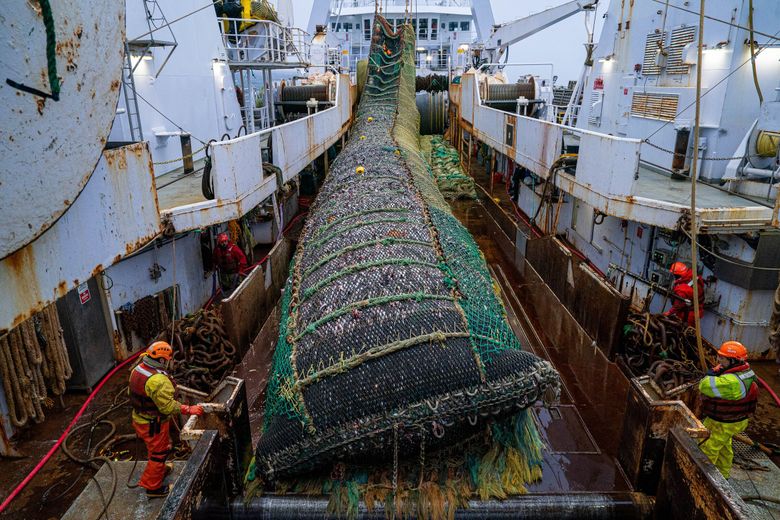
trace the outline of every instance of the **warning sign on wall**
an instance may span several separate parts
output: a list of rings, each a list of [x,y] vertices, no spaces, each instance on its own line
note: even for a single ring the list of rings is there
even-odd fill
[[[78,286],[78,291],[80,302],[82,305],[86,303],[91,300],[91,295],[88,286],[89,285],[85,282]]]

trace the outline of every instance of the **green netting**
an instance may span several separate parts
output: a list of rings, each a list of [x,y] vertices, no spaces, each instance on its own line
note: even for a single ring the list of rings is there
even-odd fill
[[[461,167],[458,151],[440,135],[426,135],[420,137],[420,147],[423,155],[430,164],[430,170],[442,195],[448,200],[465,199],[477,199],[475,183],[472,177],[464,173]]]
[[[396,34],[383,18],[376,17],[365,85],[348,143],[335,161],[311,209],[294,258],[282,303],[280,333],[267,390],[264,432],[257,449],[256,471],[269,481],[298,474],[335,462],[361,460],[386,461],[473,440],[458,453],[474,458],[458,467],[463,490],[447,502],[453,504],[472,491],[487,497],[522,491],[523,484],[539,477],[539,444],[535,426],[525,410],[547,390],[557,392],[558,377],[551,365],[522,350],[506,321],[505,312],[477,244],[452,214],[440,190],[428,159],[451,153],[439,139],[429,152],[420,146],[419,117],[415,103],[414,32],[408,24]],[[367,497],[357,472],[339,479],[353,496]],[[437,460],[446,468],[446,457]]]

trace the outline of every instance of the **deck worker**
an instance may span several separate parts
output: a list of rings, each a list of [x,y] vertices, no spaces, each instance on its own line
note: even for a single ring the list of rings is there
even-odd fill
[[[240,272],[247,267],[247,261],[246,257],[240,248],[234,243],[230,241],[227,233],[220,233],[217,237],[217,246],[214,251],[214,261],[218,269],[220,282],[223,292],[228,294],[234,290],[240,283]]]
[[[132,410],[132,420],[137,436],[145,442],[148,454],[147,463],[138,485],[145,489],[148,498],[164,497],[169,493],[171,486],[162,484],[165,478],[173,468],[172,463],[165,463],[172,446],[169,432],[171,415],[177,413],[188,415],[203,415],[203,408],[198,405],[190,406],[182,404],[174,399],[176,385],[165,370],[173,355],[172,347],[165,341],[156,341],[150,345],[138,364],[132,369],[129,381],[129,393]]]
[[[699,389],[703,404],[704,425],[710,432],[710,437],[699,447],[719,470],[725,478],[729,477],[733,459],[732,440],[733,436],[744,431],[748,424],[748,419],[756,410],[758,391],[757,378],[747,362],[747,350],[739,341],[725,341],[718,351],[718,365],[709,371],[699,384]]]
[[[693,274],[692,269],[682,262],[675,262],[670,266],[670,271],[675,278],[672,289],[672,307],[664,314],[667,316],[673,316],[677,318],[681,321],[691,326],[695,325],[695,317],[693,303]],[[702,277],[698,276],[696,282],[698,287],[699,301],[699,319],[703,314],[703,301],[704,283]]]

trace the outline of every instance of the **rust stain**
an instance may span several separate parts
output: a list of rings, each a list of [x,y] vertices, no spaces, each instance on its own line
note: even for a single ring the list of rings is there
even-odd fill
[[[74,31],[74,35],[80,40],[83,34],[83,28],[80,24]]]
[[[116,79],[112,81],[110,85],[110,89],[111,91],[115,91],[118,90],[120,82]]]
[[[92,271],[90,275],[95,276],[99,274],[103,271],[104,271],[104,268],[102,264],[98,264]]]
[[[45,106],[45,98],[36,97],[35,101],[37,106],[37,110],[40,115],[44,114],[43,113],[43,110]]]
[[[16,301],[29,309],[14,318],[13,327],[21,323],[42,307],[39,285],[35,271],[36,261],[32,246],[31,244],[7,256],[2,262],[7,265],[12,279],[16,281],[11,287],[5,288],[4,300],[10,297],[10,301]]]

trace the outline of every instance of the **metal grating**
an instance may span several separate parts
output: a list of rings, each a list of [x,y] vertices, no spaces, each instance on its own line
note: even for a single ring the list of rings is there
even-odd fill
[[[671,121],[675,119],[678,107],[678,95],[654,93],[634,93],[632,98],[631,111],[631,115],[642,117],[658,119]]]
[[[594,90],[591,94],[589,115],[588,119],[588,123],[592,125],[600,125],[602,110],[603,91],[599,90]]]
[[[688,74],[690,71],[690,66],[683,63],[682,56],[685,46],[694,41],[696,36],[696,26],[682,26],[672,30],[670,43],[668,51],[668,57],[666,70],[667,74]]]
[[[643,66],[642,71],[644,75],[657,75],[661,73],[661,68],[656,63],[655,59],[657,50],[659,49],[659,42],[663,44],[667,33],[654,32],[647,35],[644,53]]]

